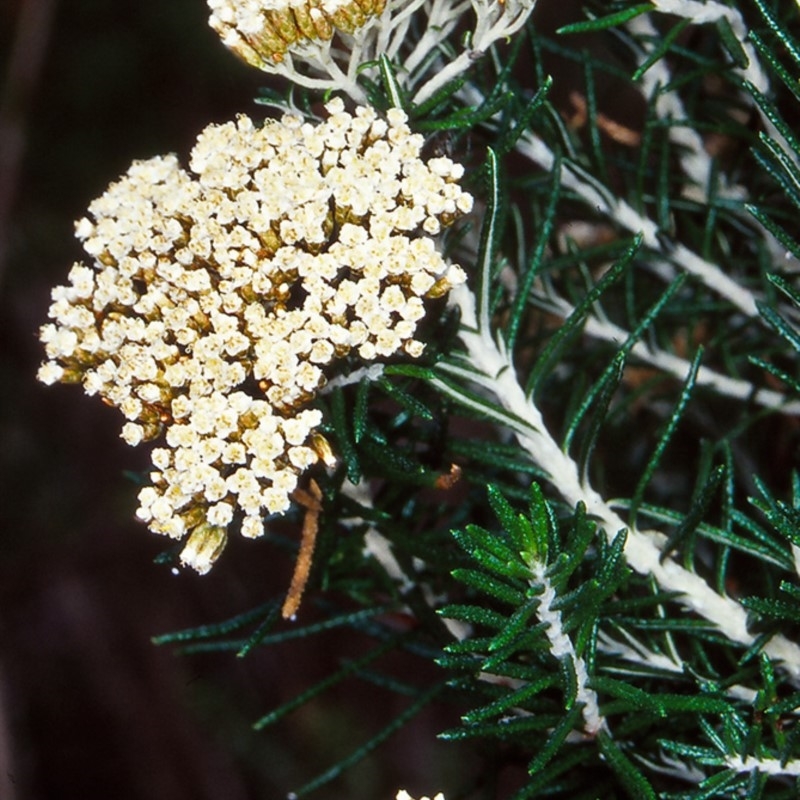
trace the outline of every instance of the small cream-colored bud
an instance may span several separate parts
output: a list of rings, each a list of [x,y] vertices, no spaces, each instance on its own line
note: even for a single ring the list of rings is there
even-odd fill
[[[180,555],[180,559],[183,564],[192,568],[202,575],[207,573],[221,554],[225,546],[227,537],[225,528],[207,524],[201,524],[192,531]]]
[[[336,466],[338,461],[327,438],[318,432],[314,432],[311,437],[311,445],[321,460],[327,467],[332,468]]]

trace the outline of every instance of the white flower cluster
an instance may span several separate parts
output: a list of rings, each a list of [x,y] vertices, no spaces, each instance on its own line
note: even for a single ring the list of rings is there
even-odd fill
[[[408,792],[404,790],[400,790],[396,796],[396,800],[415,800]],[[445,800],[443,793],[438,793],[432,800]],[[432,798],[424,797],[420,797],[419,800],[430,800]]]
[[[385,120],[365,106],[350,114],[339,99],[327,103],[328,118],[316,127],[291,114],[258,128],[247,118],[206,128],[199,136],[186,172],[171,155],[137,163],[89,207],[89,216],[76,224],[76,232],[94,263],[73,265],[67,286],[54,288],[49,323],[40,330],[48,359],[38,371],[42,382],[82,382],[88,395],[98,394],[128,418],[121,435],[131,446],[164,434],[165,445],[152,450],[152,484],[140,490],[138,516],[154,531],[179,539],[193,531],[181,558],[200,572],[206,572],[223,548],[228,525],[235,523],[247,538],[264,534],[262,515],[286,512],[301,474],[320,460],[333,464],[331,448],[318,431],[322,413],[307,406],[326,381],[324,367],[352,352],[369,361],[403,352],[418,357],[424,345],[413,337],[424,312],[423,298],[441,295],[466,279],[460,267],[446,263],[429,237],[472,207],[472,198],[457,185],[464,169],[445,157],[421,161],[422,137],[411,132],[401,111],[391,110]]]
[[[351,33],[364,26],[370,18],[381,15],[387,0],[207,0],[210,11],[209,24],[219,35],[225,45],[252,66],[262,68],[281,62],[289,49],[311,41],[329,41],[336,31]]]

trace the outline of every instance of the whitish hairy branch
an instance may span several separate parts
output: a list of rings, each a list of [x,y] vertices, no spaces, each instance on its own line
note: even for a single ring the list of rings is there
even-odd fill
[[[689,181],[683,193],[701,203],[708,200],[708,183],[712,170],[713,160],[706,148],[702,137],[690,124],[681,99],[677,91],[664,89],[672,82],[672,75],[666,58],[660,58],[645,71],[638,83],[645,98],[653,97],[655,111],[659,119],[669,121],[668,137],[677,147],[679,162]],[[661,36],[652,23],[650,15],[641,15],[628,23],[628,28],[635,38],[638,46],[637,59],[640,65],[650,56]],[[741,185],[729,185],[723,174],[715,194],[721,197],[742,200],[748,196],[746,190]]]
[[[748,756],[744,759],[739,756],[726,758],[726,766],[731,769],[737,772],[748,773],[754,770],[767,774],[775,776],[800,776],[800,761],[792,761],[784,763],[777,759],[760,759],[752,756]]]
[[[419,587],[425,601],[431,608],[436,608],[442,599],[435,597],[430,585],[419,580],[418,576],[409,576],[402,567],[394,554],[391,542],[376,528],[361,517],[352,517],[341,520],[342,524],[349,527],[366,525],[366,531],[364,535],[364,554],[373,558],[378,562],[390,578],[398,584],[400,594],[404,596]],[[369,484],[364,481],[354,484],[347,480],[342,485],[342,494],[353,500],[366,509],[373,509],[373,499]],[[458,620],[443,617],[443,623],[456,640],[460,641],[466,638],[471,631],[470,626]]]
[[[672,75],[667,58],[660,58],[640,76],[639,83],[644,98],[654,98],[654,109],[659,119],[668,121],[668,137],[677,147],[678,160],[688,180],[682,191],[683,196],[700,203],[708,201],[714,162],[702,136],[693,128],[677,89],[666,89],[672,82]],[[737,201],[729,206],[730,210],[758,229],[774,259],[786,259],[786,250],[765,227],[755,220],[742,203],[749,197],[746,188],[740,184],[730,183],[727,176],[720,171],[714,191],[716,197]],[[635,39],[634,47],[639,65],[643,64],[661,40],[661,35],[652,24],[652,15],[646,13],[631,20],[627,26]],[[734,72],[748,80],[761,91],[768,89],[768,80],[757,61],[754,50],[744,34],[739,33],[739,40],[751,61],[746,68],[733,67]],[[733,19],[732,28],[738,32],[745,30],[743,21],[736,11],[720,6],[716,8]],[[756,103],[756,109],[772,134],[779,133]],[[744,92],[738,92],[745,105],[753,105],[751,96]]]
[[[536,0],[506,0],[502,2],[495,0],[469,0],[477,19],[475,27],[470,37],[468,47],[452,60],[444,60],[439,71],[418,89],[413,99],[414,104],[422,103],[436,93],[436,91],[466,71],[476,59],[484,55],[494,43],[506,39],[514,34],[524,25],[534,8]],[[416,52],[421,52],[419,46]]]
[[[700,25],[726,20],[746,54],[748,63],[745,68],[734,68],[738,73],[762,92],[767,91],[769,84],[766,74],[761,68],[757,52],[748,40],[748,29],[740,13],[735,9],[718,2],[700,2],[696,0],[652,0],[656,11],[689,19],[693,24]]]
[[[800,414],[800,401],[790,400],[780,392],[757,387],[748,381],[724,375],[704,366],[700,366],[696,378],[696,384],[707,388],[721,395],[738,401],[755,403],[760,406],[792,415]],[[680,380],[684,379],[691,366],[688,360],[637,341],[632,347],[630,352],[637,359],[659,370]],[[629,339],[630,333],[606,319],[591,314],[586,320],[583,330],[589,336],[619,345]],[[573,313],[575,307],[562,298],[536,296],[531,299],[540,308],[566,319]]]
[[[755,295],[727,275],[716,265],[702,258],[682,244],[670,241],[654,221],[641,214],[623,200],[613,195],[608,189],[574,165],[564,161],[562,172],[562,185],[576,193],[591,207],[610,218],[624,229],[635,234],[642,234],[644,246],[663,254],[677,267],[695,276],[712,291],[729,302],[749,317],[760,320]],[[531,133],[527,133],[518,140],[516,148],[521,154],[547,171],[552,170],[555,160],[554,154],[542,140]]]
[[[588,686],[589,678],[584,659],[577,655],[573,644],[563,627],[561,612],[555,606],[555,601],[558,599],[554,588],[546,575],[546,565],[542,563],[531,565],[533,575],[532,586],[543,587],[536,616],[546,625],[546,633],[550,646],[550,653],[560,661],[567,659],[571,664],[575,673],[577,686],[576,701],[583,704],[582,713],[585,723],[584,728],[587,734],[594,735],[607,725],[605,719],[600,713],[597,693]]]
[[[563,186],[576,193],[589,206],[612,220],[622,228],[634,234],[641,234],[644,246],[662,255],[671,265],[696,277],[710,290],[728,301],[748,317],[761,320],[754,294],[724,273],[718,266],[704,259],[682,244],[671,240],[653,220],[641,214],[574,163],[565,160],[562,165],[561,180]],[[543,140],[531,132],[527,132],[516,141],[515,150],[547,172],[551,171],[556,163],[554,154]],[[472,87],[464,87],[459,96],[466,102],[477,106],[483,99],[482,95]]]
[[[478,327],[475,297],[464,285],[450,292],[450,302],[459,308],[462,322],[461,339],[465,347],[468,369],[442,364],[443,378],[434,381],[439,389],[463,403],[472,404],[484,412],[485,407],[470,399],[445,376],[469,380],[491,395],[498,408],[495,418],[513,431],[519,443],[537,466],[548,473],[551,484],[569,506],[584,504],[590,517],[596,520],[609,539],[622,529],[629,529],[624,554],[628,565],[639,574],[650,576],[666,591],[679,593],[676,601],[711,623],[732,642],[745,646],[753,644],[754,638],[748,629],[745,609],[733,600],[717,593],[699,575],[682,567],[671,558],[662,558],[663,534],[630,527],[587,481],[581,479],[577,465],[548,432],[539,409],[527,395],[517,380],[513,364],[502,343],[494,339],[488,329]],[[800,683],[800,646],[782,636],[775,636],[763,647],[766,653],[781,664],[795,682]]]
[[[655,652],[637,640],[624,630],[619,630],[620,635],[627,641],[622,642],[613,638],[604,631],[599,631],[597,639],[597,652],[613,656],[629,663],[630,667],[613,667],[614,671],[632,674],[651,674],[655,670],[673,673],[680,675],[684,673],[684,662],[674,653],[670,656]]]

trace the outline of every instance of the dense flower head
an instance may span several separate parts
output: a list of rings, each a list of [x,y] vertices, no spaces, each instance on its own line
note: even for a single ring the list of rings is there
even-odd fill
[[[53,289],[49,323],[39,333],[48,358],[38,373],[42,382],[81,382],[89,395],[97,394],[124,414],[123,439],[132,445],[164,436],[152,453],[151,484],[140,491],[137,515],[151,530],[179,539],[190,534],[181,559],[201,572],[207,571],[224,546],[227,529],[234,523],[247,538],[263,535],[263,516],[285,513],[302,473],[317,462],[334,463],[331,448],[319,432],[322,412],[308,405],[326,382],[325,368],[352,352],[368,362],[397,354],[420,355],[424,345],[413,336],[425,310],[422,298],[440,296],[465,279],[460,267],[446,264],[430,236],[471,208],[472,198],[457,185],[464,169],[447,158],[420,159],[421,137],[409,131],[404,113],[392,109],[384,120],[367,106],[348,113],[338,98],[327,105],[328,118],[316,126],[290,114],[257,128],[249,118],[207,127],[199,136],[186,172],[172,155],[138,162],[89,207],[89,215],[76,224],[76,234],[94,263],[73,265],[67,285]]]
[[[396,796],[396,800],[415,800],[408,792],[404,790],[400,790]],[[445,800],[443,793],[438,793],[432,800]],[[432,798],[424,797],[420,797],[419,800],[430,800]]]
[[[310,42],[329,41],[337,31],[350,34],[361,28],[371,19],[381,15],[387,0],[208,0],[210,11],[209,24],[220,36],[224,44],[248,63],[259,68],[282,61],[286,52]]]

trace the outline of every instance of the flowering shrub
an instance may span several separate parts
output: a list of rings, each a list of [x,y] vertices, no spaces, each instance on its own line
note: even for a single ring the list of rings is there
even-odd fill
[[[677,0],[594,2],[586,19],[559,27],[554,40],[527,26],[534,0],[259,0],[211,0],[211,23],[235,54],[292,84],[286,98],[265,92],[261,100],[293,112],[259,126],[246,117],[202,131],[185,171],[172,155],[136,163],[95,202],[75,229],[92,263],[76,265],[53,295],[40,380],[80,383],[126,416],[121,436],[132,445],[159,440],[136,514],[155,532],[186,541],[180,559],[201,573],[212,567],[231,531],[261,537],[270,518],[303,506],[302,539],[282,618],[294,619],[306,585],[327,588],[320,622],[298,623],[290,637],[346,625],[379,641],[376,647],[255,723],[261,729],[337,682],[356,675],[412,699],[393,721],[296,793],[302,797],[340,774],[437,697],[459,705],[459,721],[442,739],[499,741],[455,792],[460,797],[488,796],[508,779],[512,798],[795,798],[800,774],[800,478],[795,473],[800,303],[796,267],[800,244],[791,232],[800,204],[800,142],[794,132],[800,52],[798,22],[768,0],[742,4]],[[247,655],[278,624],[278,603],[273,599],[224,623],[161,637]],[[368,663],[399,649],[429,660],[436,670],[381,670]],[[562,75],[545,76],[552,55],[582,64],[580,80],[547,97]],[[480,194],[480,219],[436,238],[474,205],[462,182]],[[434,298],[446,298],[434,325],[421,325]],[[317,532],[325,532],[325,559],[314,556]]]
[[[339,99],[327,103],[328,119],[315,127],[290,114],[258,129],[248,117],[206,128],[198,138],[186,173],[172,155],[137,163],[88,208],[90,216],[78,222],[75,229],[94,265],[74,265],[68,285],[54,289],[49,323],[40,332],[49,358],[38,374],[44,383],[81,381],[87,393],[118,407],[127,419],[121,435],[132,446],[164,435],[164,446],[152,450],[152,484],[140,490],[138,515],[153,531],[180,539],[193,531],[181,559],[203,574],[218,556],[232,523],[248,538],[264,534],[263,515],[286,512],[301,474],[321,459],[332,464],[332,451],[318,429],[322,414],[308,405],[326,383],[325,368],[354,351],[363,362],[396,355],[420,356],[425,345],[413,337],[428,297],[440,296],[464,280],[463,270],[444,261],[430,237],[472,208],[472,198],[457,185],[464,170],[447,158],[420,159],[421,137],[410,132],[403,112],[392,109],[385,120],[364,106],[349,114]]]

